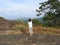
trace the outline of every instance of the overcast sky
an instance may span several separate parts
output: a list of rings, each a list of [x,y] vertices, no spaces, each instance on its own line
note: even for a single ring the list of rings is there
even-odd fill
[[[39,6],[39,3],[42,2],[47,1],[45,0],[0,0],[0,15],[1,17],[5,17],[7,19],[16,19],[22,17],[26,17],[33,18],[37,17],[36,14],[36,10]]]

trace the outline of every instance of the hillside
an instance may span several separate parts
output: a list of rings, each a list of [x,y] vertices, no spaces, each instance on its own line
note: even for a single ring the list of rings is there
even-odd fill
[[[0,29],[16,29],[18,26],[15,25],[24,25],[24,22],[25,24],[28,19],[26,18],[22,18],[15,20],[8,20],[2,17],[0,17]]]
[[[5,18],[1,17],[0,18],[0,29],[10,29],[15,25],[16,21],[6,20]]]

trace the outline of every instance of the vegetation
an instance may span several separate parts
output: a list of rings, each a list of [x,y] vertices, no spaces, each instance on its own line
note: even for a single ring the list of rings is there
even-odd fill
[[[10,29],[10,30],[6,30],[4,31],[2,30],[3,33],[2,34],[5,33],[5,34],[20,34],[20,33],[29,33],[29,30],[28,30],[28,25],[27,25],[28,23],[26,21],[18,20],[17,21],[12,21],[12,20],[5,20],[5,21],[3,20],[3,21],[2,20],[0,21],[0,28],[2,28],[2,29]],[[60,31],[59,30],[60,30],[60,28],[53,28],[53,27],[42,27],[42,26],[47,26],[47,24],[49,24],[48,26],[51,25],[51,24],[48,23],[46,24],[46,23],[41,23],[40,20],[37,19],[32,19],[33,22],[33,31],[34,31],[34,33],[37,33],[37,34],[47,34],[47,35],[49,34],[50,35],[60,34]],[[16,29],[16,30],[13,30],[13,29]],[[41,25],[43,25],[41,26]],[[40,18],[39,18],[40,19]],[[11,30],[12,29],[12,30]],[[1,33],[1,32],[0,33]]]
[[[0,16],[0,20],[5,20],[5,18],[1,17]]]
[[[40,20],[36,19],[31,20],[33,21],[33,25],[36,26],[40,25],[41,24]]]
[[[60,26],[60,1],[58,0],[48,0],[48,1],[40,3],[40,5],[39,9],[35,10],[38,12],[37,16],[42,15],[44,12],[43,20],[47,26]]]

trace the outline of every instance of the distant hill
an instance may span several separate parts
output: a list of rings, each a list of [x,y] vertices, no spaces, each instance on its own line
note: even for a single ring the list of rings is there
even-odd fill
[[[0,21],[3,20],[7,20],[3,17],[0,17]]]
[[[9,29],[13,28],[11,27],[15,25],[16,21],[14,21],[8,20],[3,17],[0,17],[0,29]]]
[[[25,20],[26,21],[30,18],[23,17],[21,17],[17,19],[12,19],[15,20]]]
[[[43,22],[43,21],[42,17],[38,18],[34,18],[40,21],[42,24]]]

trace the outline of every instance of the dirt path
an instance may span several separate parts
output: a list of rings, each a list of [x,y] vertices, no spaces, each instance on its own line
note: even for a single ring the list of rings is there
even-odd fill
[[[60,36],[58,35],[39,35],[35,34],[31,37],[30,38],[29,34],[22,34],[20,35],[0,35],[0,45],[60,45]]]

